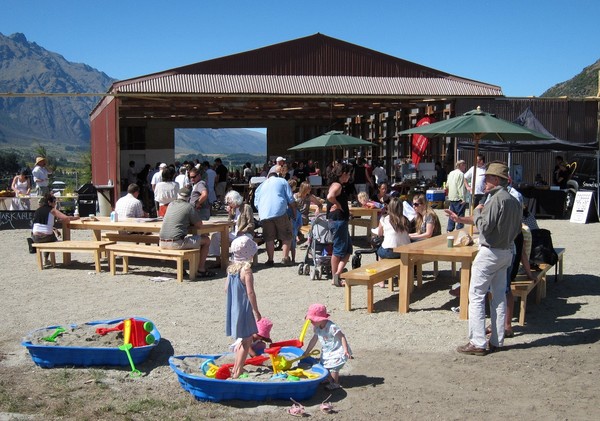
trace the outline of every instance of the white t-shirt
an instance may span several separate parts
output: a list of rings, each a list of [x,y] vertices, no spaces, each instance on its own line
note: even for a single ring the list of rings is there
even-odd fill
[[[485,194],[485,175],[486,171],[485,168],[478,167],[476,174],[477,179],[475,185],[475,189],[474,194]],[[467,180],[468,184],[472,187],[472,182],[474,167],[471,167],[464,175],[464,179]]]
[[[395,231],[389,220],[389,215],[385,215],[381,220],[381,224],[383,228],[384,239],[381,245],[382,248],[392,248],[397,247],[403,245],[410,244],[410,239],[408,231],[403,232],[399,232]]]

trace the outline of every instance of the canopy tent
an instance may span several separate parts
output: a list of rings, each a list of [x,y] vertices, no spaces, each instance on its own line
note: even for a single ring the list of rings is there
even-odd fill
[[[547,130],[535,116],[528,106],[513,122],[537,132],[545,134],[553,138],[550,140],[527,140],[509,141],[507,142],[482,139],[479,144],[479,151],[496,152],[516,152],[539,151],[569,151],[596,152],[599,148],[599,141],[582,143],[558,139]],[[463,139],[458,142],[457,148],[465,150],[470,150],[474,149],[474,145],[471,140]]]
[[[513,122],[535,131],[551,136],[554,139],[548,140],[537,140],[533,141],[527,140],[504,142],[482,139],[479,144],[479,150],[489,152],[508,152],[508,165],[512,167],[512,152],[543,152],[541,151],[554,152],[570,151],[577,152],[588,152],[596,154],[596,180],[600,180],[600,150],[598,141],[582,143],[558,139],[547,130],[535,116],[530,107],[527,107]],[[474,149],[474,145],[470,140],[462,139],[458,141],[457,149],[470,150]],[[600,216],[600,183],[596,188],[596,209]]]

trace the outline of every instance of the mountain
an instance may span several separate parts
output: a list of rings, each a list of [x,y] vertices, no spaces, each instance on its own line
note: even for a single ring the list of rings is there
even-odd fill
[[[199,153],[204,155],[217,154],[229,154],[244,153],[254,155],[266,155],[266,134],[244,129],[177,129],[175,135],[175,143],[177,154]]]
[[[555,85],[543,93],[540,97],[558,97],[562,96],[575,97],[580,97],[597,96],[599,92],[599,83],[600,59],[593,64],[585,68],[579,74],[567,81],[559,83]]]
[[[59,54],[48,51],[33,42],[29,42],[24,34],[18,33],[8,36],[0,34],[0,92],[27,93],[102,93],[108,90],[115,79],[85,64],[69,62]],[[90,134],[89,114],[100,99],[99,97],[60,97],[48,98],[0,97],[0,144],[19,146],[38,144],[67,144],[89,148]],[[245,153],[263,156],[266,152],[266,135],[257,132],[241,129],[177,129],[176,140],[177,154],[197,153],[212,154]]]
[[[7,36],[0,33],[0,92],[29,93],[75,93],[106,92],[115,79],[85,64],[69,62],[59,54],[48,51],[33,42],[29,42],[23,34],[19,33]],[[1,97],[0,102],[0,142],[21,145],[34,143],[57,142],[88,146],[90,137],[89,113],[100,98],[96,97],[13,98]]]

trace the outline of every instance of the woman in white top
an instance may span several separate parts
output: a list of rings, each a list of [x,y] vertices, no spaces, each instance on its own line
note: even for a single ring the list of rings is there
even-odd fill
[[[40,206],[35,212],[33,218],[33,226],[31,239],[33,243],[46,243],[59,241],[54,230],[54,226],[55,220],[68,221],[79,219],[80,217],[68,216],[56,209],[56,197],[54,197],[52,193],[47,193],[40,200]],[[45,266],[50,263],[48,260],[49,253],[44,252]]]
[[[31,186],[29,178],[25,170],[21,170],[13,179],[11,187],[16,197],[12,201],[10,210],[30,210],[30,202],[28,198],[22,198],[25,196],[29,196],[30,194]]]
[[[403,214],[403,208],[402,201],[397,198],[392,198],[388,205],[388,214],[380,219],[378,230],[378,235],[383,237],[383,241],[376,254],[381,258],[386,259],[396,259],[400,258],[400,254],[393,251],[393,248],[410,243],[409,230],[410,232],[410,224],[408,220]]]
[[[158,216],[164,216],[167,208],[170,203],[177,199],[177,197],[179,190],[179,184],[174,181],[175,171],[173,167],[167,167],[162,172],[162,182],[157,183],[154,191],[155,199],[159,204]]]

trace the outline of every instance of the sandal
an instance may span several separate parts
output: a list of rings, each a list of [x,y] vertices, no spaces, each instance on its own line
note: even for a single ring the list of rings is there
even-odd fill
[[[216,272],[206,270],[204,271],[199,271],[196,273],[196,277],[199,278],[207,278],[216,276]]]
[[[340,384],[336,383],[329,383],[329,384],[325,386],[325,390],[326,389],[330,391],[336,390],[342,388]]]

